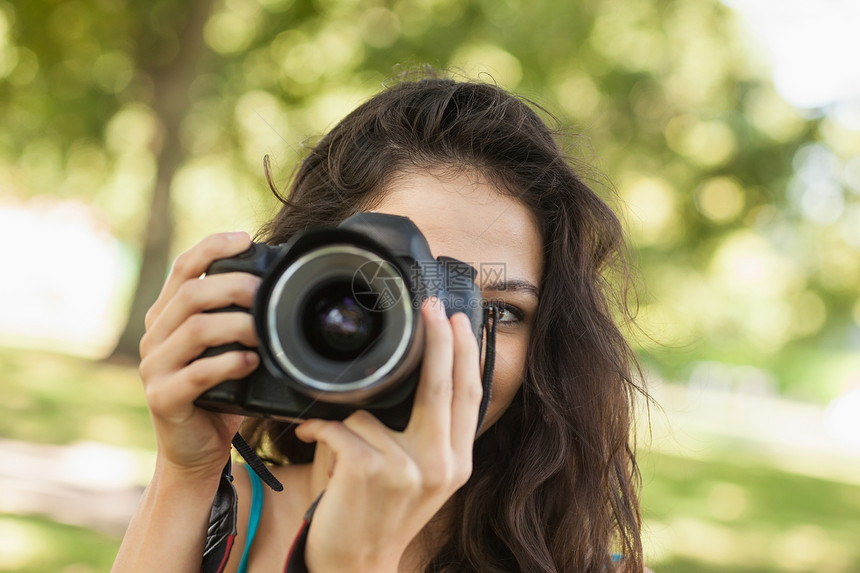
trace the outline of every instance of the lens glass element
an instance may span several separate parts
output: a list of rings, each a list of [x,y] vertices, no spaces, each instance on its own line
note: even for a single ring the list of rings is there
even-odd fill
[[[350,281],[337,281],[321,287],[310,295],[303,311],[303,331],[311,347],[322,356],[328,359],[338,361],[347,361],[352,360],[369,350],[378,338],[382,329],[382,314],[368,309],[357,301]]]

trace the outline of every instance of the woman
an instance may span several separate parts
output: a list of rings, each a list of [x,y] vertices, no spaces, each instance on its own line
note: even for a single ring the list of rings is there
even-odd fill
[[[478,346],[459,313],[448,320],[432,299],[423,306],[427,345],[410,425],[399,433],[362,411],[341,422],[309,420],[297,427],[251,419],[242,431],[268,460],[286,490],[282,495],[266,490],[253,543],[247,544],[251,484],[248,472],[237,468],[235,482],[239,497],[239,534],[226,569],[251,571],[280,571],[308,507],[325,490],[311,521],[304,555],[309,571],[548,571],[591,572],[643,570],[635,456],[629,444],[635,359],[613,319],[613,293],[605,274],[624,259],[621,224],[604,202],[576,176],[540,117],[519,99],[494,86],[429,78],[397,84],[359,107],[320,141],[300,166],[282,210],[261,232],[266,243],[278,244],[310,226],[336,224],[355,212],[372,210],[411,217],[426,237],[434,254],[451,256],[475,265],[504,263],[506,285],[479,276],[484,298],[500,302],[492,401],[478,439],[474,439],[481,388]],[[236,342],[252,347],[259,343],[250,316],[244,313],[202,313],[232,304],[249,308],[259,281],[245,272],[199,277],[214,259],[234,255],[249,247],[250,238],[242,233],[213,235],[179,257],[146,322],[147,332],[141,343],[141,372],[158,441],[157,469],[123,542],[114,570],[199,571],[210,509],[239,417],[203,411],[191,403],[201,392],[227,379],[242,378],[259,365],[256,353],[236,351],[194,361],[204,348]]]

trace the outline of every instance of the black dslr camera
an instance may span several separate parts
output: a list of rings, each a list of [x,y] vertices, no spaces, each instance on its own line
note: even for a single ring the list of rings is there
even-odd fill
[[[243,380],[228,380],[202,394],[194,403],[209,410],[294,421],[308,418],[343,419],[359,408],[368,410],[392,429],[404,429],[410,416],[423,353],[424,333],[420,309],[423,300],[434,295],[444,303],[448,316],[463,310],[469,317],[480,348],[486,318],[480,290],[475,283],[476,270],[466,263],[447,257],[434,258],[424,236],[409,218],[377,213],[357,213],[335,227],[317,228],[297,235],[286,244],[275,246],[254,243],[250,249],[236,256],[215,261],[206,273],[247,272],[263,277],[252,308],[226,310],[248,310],[253,315],[259,338],[260,367]],[[213,355],[244,347],[234,344],[208,349],[203,355]]]

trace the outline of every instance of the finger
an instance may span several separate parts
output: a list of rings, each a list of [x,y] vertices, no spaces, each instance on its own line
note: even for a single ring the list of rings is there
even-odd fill
[[[449,444],[453,387],[452,377],[453,365],[453,337],[450,325],[441,302],[435,296],[424,301],[422,311],[425,327],[425,347],[418,386],[411,416],[406,432],[414,429],[429,436],[437,437]]]
[[[483,390],[481,381],[478,346],[468,316],[463,313],[457,313],[452,317],[454,341],[454,347],[452,415],[451,438],[452,446],[457,456],[471,456],[472,448],[477,428],[480,406]]]
[[[151,383],[144,382],[148,403],[153,414],[163,417],[176,415],[187,409],[199,395],[224,381],[245,378],[259,366],[259,356],[253,351],[233,351],[215,356],[196,360],[172,376],[157,378]]]
[[[177,329],[156,350],[145,357],[141,364],[141,372],[153,376],[180,369],[199,357],[206,349],[237,342],[249,347],[256,347],[259,343],[253,317],[249,313],[237,312],[227,313],[197,314],[190,317]]]
[[[383,452],[401,452],[402,448],[390,430],[372,414],[365,410],[358,410],[345,419],[342,423],[353,432],[377,450]]]
[[[198,244],[181,254],[176,260],[158,298],[147,314],[145,321],[146,328],[149,328],[182,284],[187,280],[200,277],[208,268],[214,260],[231,256],[238,254],[249,248],[251,244],[250,236],[244,232],[231,232],[214,234],[204,239]]]
[[[367,474],[379,469],[377,465],[381,464],[381,457],[378,450],[341,422],[316,419],[310,419],[296,427],[296,436],[301,440],[308,443],[316,442],[327,446],[333,453],[336,459],[335,466],[335,472],[338,466],[345,467],[357,473]]]
[[[196,279],[188,280],[182,284],[150,326],[141,343],[141,355],[144,356],[167,339],[180,325],[193,315],[203,311],[224,308],[234,305],[250,309],[262,279],[248,273],[235,272],[208,276],[201,280]]]

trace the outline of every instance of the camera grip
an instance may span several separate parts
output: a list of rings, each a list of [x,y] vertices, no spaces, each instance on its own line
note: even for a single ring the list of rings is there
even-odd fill
[[[245,272],[258,276],[262,276],[266,271],[273,255],[273,249],[264,244],[258,243],[252,243],[250,247],[245,251],[234,256],[220,259],[214,261],[207,270],[207,274],[216,274],[234,272]]]
[[[215,260],[206,271],[206,275],[236,272],[244,272],[259,276],[263,276],[275,254],[279,251],[261,243],[252,243],[248,249],[234,256]],[[207,348],[198,358],[210,357],[236,350],[257,350],[238,343],[231,343],[224,345]],[[205,311],[209,313],[234,312],[250,312],[249,309],[235,305],[231,305],[227,307]]]

